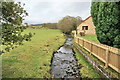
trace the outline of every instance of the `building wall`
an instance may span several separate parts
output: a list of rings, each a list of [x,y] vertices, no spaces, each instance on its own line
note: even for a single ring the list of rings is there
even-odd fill
[[[92,17],[89,18],[80,24],[77,28],[77,33],[79,34],[81,32],[85,32],[85,34],[95,34],[96,32],[95,31],[95,27],[92,21]],[[82,26],[88,26],[88,30],[82,30]]]

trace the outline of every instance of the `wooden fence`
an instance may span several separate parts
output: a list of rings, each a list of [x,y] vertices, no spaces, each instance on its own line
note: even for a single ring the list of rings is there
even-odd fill
[[[100,60],[105,63],[105,67],[109,67],[108,66],[110,67],[119,73],[120,73],[120,49],[115,48],[105,45],[97,43],[92,42],[88,40],[84,39],[80,37],[77,37],[75,34],[74,41],[84,48],[88,51],[90,52],[90,54],[95,56]]]

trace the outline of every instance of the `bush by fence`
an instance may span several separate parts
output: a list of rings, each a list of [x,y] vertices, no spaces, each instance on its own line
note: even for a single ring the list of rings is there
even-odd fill
[[[97,43],[92,42],[88,40],[84,39],[80,37],[75,36],[74,39],[74,41],[84,48],[90,52],[90,54],[95,56],[100,60],[105,63],[105,67],[109,67],[108,66],[110,67],[119,73],[120,73],[120,49],[115,48],[105,45]]]

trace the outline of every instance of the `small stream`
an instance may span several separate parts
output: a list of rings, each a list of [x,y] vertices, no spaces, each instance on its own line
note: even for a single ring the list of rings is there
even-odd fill
[[[50,71],[53,76],[53,78],[71,78],[73,80],[73,79],[78,80],[82,79],[80,77],[80,73],[78,69],[78,66],[77,61],[74,55],[74,53],[72,49],[72,38],[68,37],[67,38],[67,39],[65,43],[61,48],[60,46],[60,49],[56,51],[53,55],[52,61],[50,62],[52,62],[51,65],[51,70]]]

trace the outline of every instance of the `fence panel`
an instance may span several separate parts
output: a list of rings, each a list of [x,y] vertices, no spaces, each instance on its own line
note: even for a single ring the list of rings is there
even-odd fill
[[[93,44],[93,49],[92,47],[93,52],[92,50],[93,54],[98,55],[97,52],[98,54],[97,47],[97,46]]]
[[[84,48],[86,48],[89,52],[90,50],[90,43],[86,41],[84,41]]]
[[[105,62],[106,58],[106,49],[99,47],[98,48],[98,56],[104,60]]]
[[[120,61],[119,63],[120,55],[114,53],[110,51],[109,54],[109,67],[110,65],[113,69],[118,70],[120,70],[120,63],[119,65]]]
[[[79,43],[82,47],[83,41],[83,40],[79,38]]]

